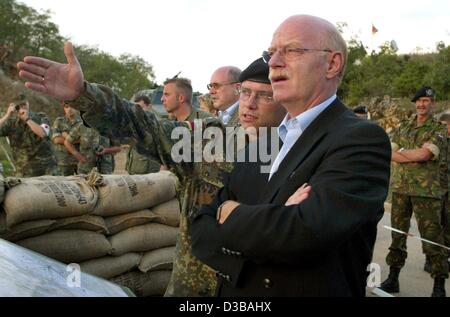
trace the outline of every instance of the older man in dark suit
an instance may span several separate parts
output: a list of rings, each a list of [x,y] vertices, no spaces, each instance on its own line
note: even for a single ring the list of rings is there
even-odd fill
[[[216,270],[221,282],[217,290],[219,296],[364,296],[367,276],[367,268],[372,258],[377,225],[383,214],[383,205],[388,190],[391,151],[388,137],[380,127],[367,121],[360,120],[336,98],[336,93],[344,71],[347,57],[346,44],[334,26],[321,18],[303,15],[290,17],[280,25],[274,34],[270,48],[263,55],[270,68],[270,76],[275,100],[282,103],[288,113],[278,130],[283,145],[268,174],[261,173],[261,163],[237,163],[226,184],[212,204],[204,206],[191,227],[194,255]],[[312,187],[308,200],[300,202],[299,195],[305,182]]]

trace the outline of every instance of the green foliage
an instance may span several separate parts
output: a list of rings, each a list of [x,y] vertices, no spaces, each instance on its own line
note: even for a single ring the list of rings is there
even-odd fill
[[[60,35],[58,26],[50,21],[51,11],[38,12],[32,8],[13,0],[0,0],[0,67],[6,75],[13,77],[17,76],[15,64],[26,55],[36,55],[61,62],[65,62],[63,51],[63,45],[67,39]],[[136,90],[153,87],[154,75],[152,66],[139,56],[124,54],[117,58],[93,47],[79,46],[76,50],[87,80],[109,86],[124,98],[130,98]]]
[[[347,102],[350,106],[354,106],[360,103],[363,98],[382,96],[388,95],[394,97],[402,97],[411,98],[417,90],[424,85],[430,85],[438,92],[437,100],[446,100],[450,99],[450,58],[450,46],[446,46],[442,43],[437,44],[436,52],[426,54],[398,55],[389,42],[383,44],[378,52],[373,52],[369,55],[360,41],[352,40],[348,44],[349,58],[345,76],[338,92],[339,96]]]

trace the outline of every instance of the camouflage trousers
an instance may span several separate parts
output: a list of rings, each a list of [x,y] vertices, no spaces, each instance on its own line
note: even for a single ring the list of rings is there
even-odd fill
[[[191,241],[188,229],[188,223],[186,215],[181,214],[180,219],[180,232],[177,241],[172,273],[169,283],[164,296],[167,297],[212,297],[215,293],[217,282],[215,272],[209,267],[197,259],[191,252]]]
[[[72,165],[58,165],[59,171],[60,171],[60,175],[64,176],[68,176],[75,175],[77,172],[77,165],[76,163]]]
[[[97,159],[97,167],[100,174],[113,174],[115,167],[115,161],[113,156],[111,155],[107,155],[110,157],[101,157]]]
[[[35,166],[31,168],[24,168],[18,169],[16,173],[15,174],[16,177],[35,177],[47,175],[53,176],[57,176],[61,174],[56,164],[52,163],[50,163],[45,165]]]
[[[417,221],[420,234],[422,238],[444,245],[443,228],[441,222],[442,199],[438,199],[405,195],[394,192],[392,196],[391,227],[405,232],[409,232],[411,216],[414,212]],[[448,274],[447,253],[445,249],[423,241],[422,245],[423,251],[430,260],[432,268],[431,275],[432,278],[448,278]],[[400,268],[404,267],[407,256],[406,236],[400,233],[392,232],[392,241],[386,261],[389,266]]]

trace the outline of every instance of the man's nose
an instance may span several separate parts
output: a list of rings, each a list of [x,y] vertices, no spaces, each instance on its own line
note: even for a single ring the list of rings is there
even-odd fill
[[[284,65],[284,61],[281,55],[279,50],[278,50],[274,52],[269,61],[268,65],[272,68],[279,66],[283,66]]]

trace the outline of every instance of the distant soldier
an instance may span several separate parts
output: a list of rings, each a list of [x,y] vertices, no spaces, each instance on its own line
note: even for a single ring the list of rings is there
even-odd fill
[[[167,112],[175,116],[174,120],[179,121],[192,121],[196,119],[202,119],[212,117],[212,114],[196,109],[192,105],[192,98],[193,98],[191,82],[187,79],[178,77],[164,81],[164,88],[163,95],[161,99]]]
[[[127,156],[126,171],[131,175],[138,174],[142,174],[155,173],[159,172],[161,167],[159,160],[154,158],[149,155],[142,155],[137,151],[135,145],[129,149]],[[152,108],[150,100],[147,96],[140,96],[135,99],[135,103],[139,105],[144,111],[148,111]]]
[[[431,87],[422,87],[411,101],[416,103],[416,115],[404,123],[394,132],[391,140],[393,168],[392,181],[392,202],[391,223],[393,227],[404,232],[408,232],[410,227],[410,219],[414,211],[416,217],[420,233],[423,238],[440,244],[444,244],[443,231],[441,220],[442,201],[445,191],[441,182],[441,167],[447,156],[447,130],[443,125],[433,119],[432,108],[436,94]],[[381,289],[387,292],[399,292],[399,283],[398,279],[401,268],[404,266],[407,255],[406,246],[406,236],[399,233],[393,232],[391,245],[386,260],[390,268],[389,278],[381,284]],[[432,297],[445,297],[445,280],[448,276],[447,254],[444,248],[424,242],[423,247],[424,252],[431,262],[431,275],[434,280]]]
[[[9,138],[13,159],[17,169],[16,174],[17,177],[30,177],[46,175],[57,175],[58,171],[52,147],[50,140],[51,132],[49,120],[46,114],[42,112],[37,113],[31,112],[29,103],[25,95],[21,94],[13,99],[9,106],[5,115],[0,120],[0,136],[5,136]]]
[[[67,103],[61,102],[64,110],[65,116],[56,118],[53,125],[52,130],[52,141],[54,145],[56,157],[58,165],[61,175],[66,176],[73,175],[77,173],[77,166],[78,160],[71,154],[70,154],[64,145],[65,140],[68,136],[71,130],[81,122],[78,111],[72,108]]]
[[[102,174],[112,174],[114,170],[114,158],[112,154],[120,152],[120,147],[117,146],[111,147],[109,139],[100,135],[96,130],[85,126],[83,122],[81,122],[72,129],[66,139],[64,144],[67,149],[78,161],[77,170],[78,174],[87,174],[95,167],[97,167],[98,172]],[[79,151],[76,149],[75,144],[79,144]]]

